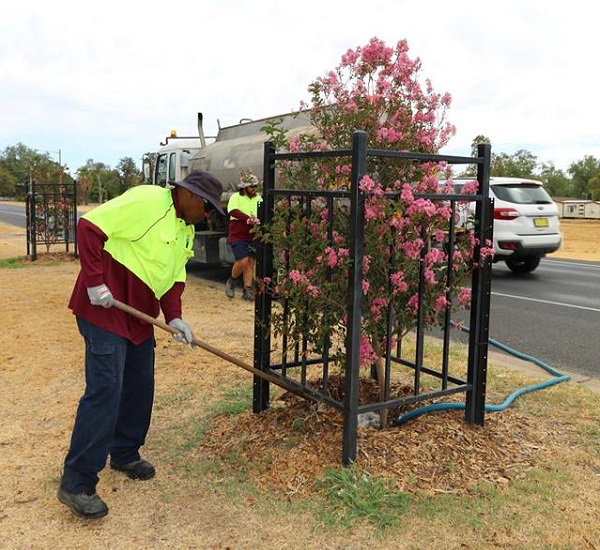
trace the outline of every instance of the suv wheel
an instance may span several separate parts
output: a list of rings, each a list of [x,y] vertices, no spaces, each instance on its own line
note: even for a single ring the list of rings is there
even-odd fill
[[[512,271],[516,273],[529,273],[535,270],[538,266],[540,262],[541,258],[540,256],[536,256],[532,257],[524,258],[517,259],[509,258],[505,260],[507,267]]]

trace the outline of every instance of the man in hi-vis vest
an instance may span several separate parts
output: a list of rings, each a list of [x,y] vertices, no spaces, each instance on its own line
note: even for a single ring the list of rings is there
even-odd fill
[[[186,264],[193,254],[194,226],[213,209],[223,214],[221,203],[222,185],[212,174],[195,169],[171,189],[150,185],[137,186],[83,215],[77,226],[80,269],[69,303],[85,343],[85,392],[79,402],[71,439],[57,496],[75,515],[91,519],[103,517],[108,513],[108,507],[96,492],[98,474],[105,466],[110,454],[110,468],[123,472],[132,479],[146,480],[156,475],[154,467],[140,456],[139,449],[144,444],[150,423],[154,392],[154,353],[155,343],[153,326],[113,306],[115,299],[156,318],[162,310],[166,323],[178,331],[174,336],[179,342],[192,344],[194,334],[182,319],[182,296],[186,278]]]

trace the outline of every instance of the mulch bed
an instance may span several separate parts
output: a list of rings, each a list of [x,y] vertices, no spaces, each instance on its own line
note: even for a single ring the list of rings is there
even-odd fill
[[[466,424],[463,411],[444,411],[420,416],[401,425],[379,429],[358,427],[356,466],[370,475],[385,478],[401,490],[414,493],[461,493],[470,491],[483,482],[499,485],[504,485],[524,476],[527,470],[540,465],[544,454],[558,435],[555,428],[540,423],[540,419],[520,414],[512,408],[498,413],[487,413],[484,427]],[[328,468],[341,466],[343,421],[341,414],[331,407],[307,402],[288,394],[284,400],[275,401],[270,409],[260,414],[248,412],[233,416],[223,415],[214,418],[215,426],[200,449],[218,462],[228,463],[228,457],[238,456],[237,462],[229,467],[247,471],[263,489],[284,495],[307,496],[318,492],[318,480],[326,475]],[[377,391],[372,384],[361,384],[369,391]]]
[[[37,257],[34,261],[31,255],[22,257],[19,258],[19,263],[26,265],[35,264],[57,263],[64,262],[76,261],[79,259],[71,252],[48,252],[37,250]]]

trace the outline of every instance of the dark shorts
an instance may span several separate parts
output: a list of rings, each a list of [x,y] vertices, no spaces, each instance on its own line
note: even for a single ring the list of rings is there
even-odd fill
[[[241,260],[247,257],[256,258],[258,249],[258,243],[251,241],[237,241],[230,243],[231,247],[236,260]]]

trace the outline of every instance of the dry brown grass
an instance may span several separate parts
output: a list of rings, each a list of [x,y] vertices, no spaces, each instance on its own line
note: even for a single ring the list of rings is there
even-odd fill
[[[278,410],[256,417],[248,413],[236,415],[218,414],[232,395],[249,397],[252,375],[203,351],[175,344],[169,336],[157,330],[157,394],[153,423],[143,455],[156,464],[159,475],[149,482],[134,482],[111,470],[103,470],[98,490],[112,510],[106,518],[92,523],[75,518],[56,499],[55,494],[77,402],[83,388],[81,339],[66,305],[79,265],[62,257],[55,265],[45,260],[16,269],[0,269],[0,309],[4,325],[0,342],[0,548],[15,549],[77,548],[138,549],[142,548],[213,549],[379,548],[383,549],[518,548],[599,548],[600,486],[599,396],[568,383],[523,397],[507,410],[490,417],[484,430],[465,426],[459,413],[426,416],[400,429],[360,433],[359,466],[376,475],[387,475],[415,493],[416,503],[397,528],[381,534],[370,524],[359,522],[351,530],[326,527],[322,521],[323,504],[313,483],[326,466],[339,464],[339,427],[326,411],[299,410],[302,422],[295,422]],[[253,323],[252,306],[239,300],[225,301],[222,284],[194,279],[184,293],[186,317],[199,337],[229,354],[251,364]],[[491,365],[488,398],[493,402],[508,389],[539,379]],[[25,248],[24,234],[0,223],[0,257],[23,256]],[[295,434],[283,438],[274,417]]]
[[[550,255],[549,257],[595,261],[600,261],[600,220],[561,219],[561,228],[563,235],[563,242],[561,248],[556,252]]]

